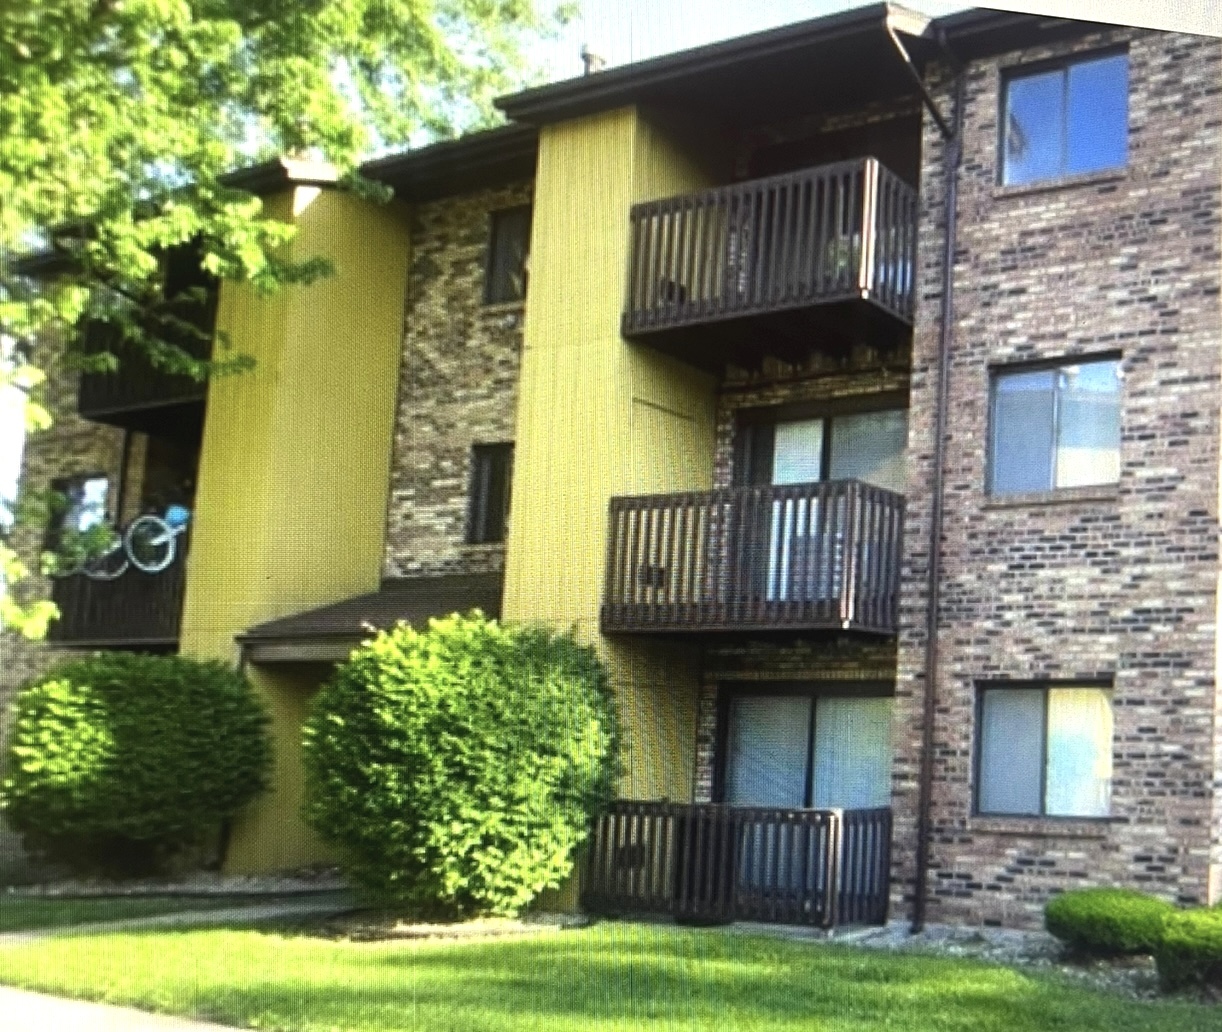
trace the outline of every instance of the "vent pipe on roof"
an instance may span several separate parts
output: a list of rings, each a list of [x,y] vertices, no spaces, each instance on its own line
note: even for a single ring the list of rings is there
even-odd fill
[[[606,59],[590,50],[587,44],[583,44],[580,54],[584,67],[584,75],[589,76],[606,68]]]

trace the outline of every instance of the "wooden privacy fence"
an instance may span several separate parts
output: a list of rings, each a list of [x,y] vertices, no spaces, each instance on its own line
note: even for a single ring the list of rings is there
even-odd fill
[[[869,299],[908,324],[913,317],[917,200],[914,190],[873,158],[862,158],[640,204],[632,208],[627,300],[622,322],[625,335],[834,301]]]
[[[776,486],[760,486],[707,492],[613,498],[610,503],[607,564],[601,620],[605,632],[818,628],[859,629],[891,634],[898,627],[898,597],[904,499],[899,494],[852,480]]]
[[[581,903],[589,912],[604,914],[654,913],[681,919],[719,921],[748,920],[829,927],[847,924],[884,923],[888,911],[891,828],[891,809],[831,810],[767,808],[620,800],[596,820],[589,845],[582,884]]]

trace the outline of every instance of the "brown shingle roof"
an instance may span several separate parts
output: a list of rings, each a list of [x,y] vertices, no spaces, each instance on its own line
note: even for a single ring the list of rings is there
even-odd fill
[[[253,626],[237,637],[253,663],[335,661],[342,660],[375,630],[386,629],[401,621],[422,627],[429,618],[477,609],[494,618],[500,615],[503,584],[501,573],[398,578],[384,580],[379,590]]]

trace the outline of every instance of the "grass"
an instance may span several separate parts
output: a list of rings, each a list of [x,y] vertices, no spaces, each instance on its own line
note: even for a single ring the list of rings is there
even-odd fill
[[[25,930],[68,927],[73,925],[147,917],[170,913],[220,909],[251,903],[249,899],[223,896],[211,897],[140,897],[72,899],[23,897],[14,895],[0,895],[0,933]]]
[[[55,938],[0,951],[0,982],[71,996],[103,1000],[265,1030],[376,1032],[427,1030],[431,1032],[607,1032],[645,1027],[658,1031],[730,1029],[758,1032],[1051,1032],[1222,1032],[1222,1010],[1181,1002],[1138,1003],[1114,998],[1057,979],[961,960],[904,955],[711,931],[607,922],[585,930],[538,934],[525,939],[458,943],[359,943],[312,938],[295,932],[221,928]]]

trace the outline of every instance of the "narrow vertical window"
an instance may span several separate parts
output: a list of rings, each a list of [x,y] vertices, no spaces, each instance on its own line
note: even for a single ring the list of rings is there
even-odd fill
[[[471,455],[471,468],[466,541],[470,544],[482,544],[504,542],[509,512],[513,457],[513,443],[474,444]]]
[[[507,303],[525,300],[526,292],[532,211],[531,206],[525,205],[492,213],[485,281],[484,303],[489,304]]]

